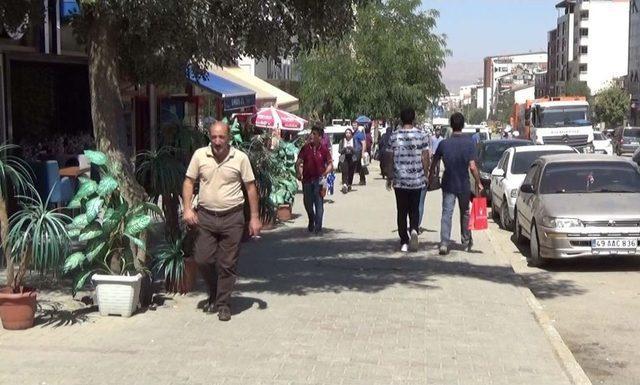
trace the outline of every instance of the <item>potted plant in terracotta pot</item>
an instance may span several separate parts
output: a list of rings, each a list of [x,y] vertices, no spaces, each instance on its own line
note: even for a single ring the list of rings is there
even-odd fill
[[[271,178],[272,180],[273,189],[270,195],[270,199],[272,203],[277,209],[277,216],[280,221],[287,221],[292,219],[292,208],[295,196],[298,190],[298,185],[295,166],[297,156],[299,149],[292,143],[280,141],[278,147],[274,152],[275,161],[273,165]]]
[[[49,209],[48,200],[44,203],[38,195],[34,193],[34,197],[18,196],[20,208],[10,219],[10,228],[8,239],[13,268],[13,276],[11,280],[11,285],[0,290],[0,316],[4,328],[16,330],[33,327],[37,298],[35,289],[25,286],[25,276],[29,270],[35,270],[41,273],[58,271],[64,261],[70,241],[65,225],[72,219],[60,212],[61,209]]]
[[[164,277],[166,290],[171,293],[176,293],[185,294],[192,291],[196,281],[198,269],[195,261],[190,255],[189,245],[193,242],[189,242],[187,232],[185,232],[175,241],[171,242],[167,242],[159,246],[154,254],[155,260],[154,267],[157,273]]]
[[[73,294],[84,287],[87,279],[91,278],[96,286],[96,296],[99,310],[102,315],[116,314],[128,317],[136,310],[138,304],[142,274],[146,270],[135,258],[138,248],[146,249],[146,243],[140,236],[152,222],[150,211],[162,216],[162,210],[153,203],[145,202],[132,206],[121,196],[119,184],[114,177],[114,165],[108,164],[106,155],[96,151],[84,151],[90,162],[99,168],[101,177],[99,183],[87,178],[79,178],[80,186],[68,208],[80,209],[80,214],[74,217],[72,222],[68,225],[70,237],[84,243],[82,249],[67,256],[64,266],[64,273],[73,274]]]

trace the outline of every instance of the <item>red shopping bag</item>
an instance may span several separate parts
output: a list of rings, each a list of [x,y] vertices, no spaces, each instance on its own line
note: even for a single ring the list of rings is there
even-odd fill
[[[469,230],[485,230],[488,228],[487,209],[487,203],[486,198],[482,197],[474,197],[471,204],[469,220],[469,224],[468,226]]]

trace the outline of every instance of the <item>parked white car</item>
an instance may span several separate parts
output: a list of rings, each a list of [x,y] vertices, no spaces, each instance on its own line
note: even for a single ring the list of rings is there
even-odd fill
[[[503,229],[512,229],[514,218],[514,208],[520,187],[531,164],[543,155],[574,153],[578,151],[570,146],[560,145],[532,145],[526,146],[513,147],[506,150],[497,165],[492,171],[490,184],[492,215]]]
[[[599,131],[594,131],[594,139],[593,143],[594,147],[594,152],[602,154],[613,155],[613,147],[612,140],[610,139],[603,133]]]

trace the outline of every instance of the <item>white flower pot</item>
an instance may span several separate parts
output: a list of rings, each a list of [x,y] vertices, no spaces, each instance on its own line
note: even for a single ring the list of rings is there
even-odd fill
[[[124,317],[130,317],[138,307],[140,290],[142,275],[138,274],[134,276],[108,275],[101,275],[95,274],[92,278],[96,286],[96,298],[100,314],[104,316],[111,315],[120,315]]]

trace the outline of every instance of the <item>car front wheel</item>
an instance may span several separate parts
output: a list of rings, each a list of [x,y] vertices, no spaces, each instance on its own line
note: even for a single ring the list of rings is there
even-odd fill
[[[547,263],[546,259],[542,258],[540,254],[540,245],[537,230],[535,223],[531,227],[530,250],[530,255],[527,261],[529,266],[534,267],[542,267]]]
[[[501,227],[506,230],[512,230],[513,225],[513,221],[511,220],[509,215],[508,206],[506,198],[503,198],[503,202],[502,202],[500,214],[501,222]]]
[[[514,221],[513,230],[515,238],[516,243],[518,244],[522,244],[526,242],[526,238],[522,235],[522,230],[519,222],[517,210],[516,208],[514,211]]]

